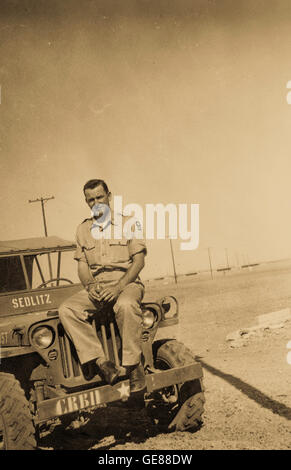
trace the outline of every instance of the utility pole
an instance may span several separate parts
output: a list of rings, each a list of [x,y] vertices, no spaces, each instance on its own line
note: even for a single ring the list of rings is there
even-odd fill
[[[41,202],[42,213],[43,219],[44,229],[45,237],[47,237],[48,236],[47,229],[46,219],[44,205],[47,201],[54,199],[54,196],[45,198],[44,197],[38,198],[34,200],[30,200],[27,202],[32,203],[37,202]],[[49,252],[48,255],[48,261],[49,267],[50,279],[52,279],[53,278],[51,261],[50,254]]]
[[[175,282],[177,285],[177,278],[175,266],[174,254],[173,251],[172,240],[173,239],[169,238],[170,244],[171,252],[173,267]]]
[[[229,249],[225,248],[226,257],[227,263],[227,268],[230,269],[229,261],[228,254],[228,250]]]
[[[247,256],[248,268],[250,272],[252,269],[252,267],[250,265],[249,255],[247,253],[246,258]]]
[[[238,268],[241,269],[241,267],[238,254],[236,251],[236,255],[235,253]]]
[[[213,272],[211,258],[210,248],[208,247],[209,265],[210,264],[211,277],[213,280]]]
[[[251,266],[250,268],[248,256],[247,254],[243,254],[244,263],[245,267],[247,267],[249,272],[250,270],[251,272]]]

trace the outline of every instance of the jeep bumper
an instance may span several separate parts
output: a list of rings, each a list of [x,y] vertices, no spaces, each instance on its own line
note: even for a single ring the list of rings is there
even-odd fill
[[[74,412],[91,408],[121,400],[126,402],[130,395],[130,390],[129,379],[119,382],[113,386],[107,385],[90,389],[85,391],[66,394],[60,397],[50,399],[39,402],[37,408],[37,413],[35,420],[35,424]],[[200,364],[194,363],[182,367],[161,371],[146,375],[146,392],[150,393],[156,390],[176,384],[187,382],[196,379],[202,378],[203,374],[202,368]]]

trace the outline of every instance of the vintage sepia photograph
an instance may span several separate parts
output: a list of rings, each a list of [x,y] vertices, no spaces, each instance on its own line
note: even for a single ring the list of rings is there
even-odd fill
[[[194,465],[194,450],[291,450],[291,181],[291,2],[284,0],[0,0],[0,169],[1,173],[0,282],[0,450],[92,451],[97,465]]]

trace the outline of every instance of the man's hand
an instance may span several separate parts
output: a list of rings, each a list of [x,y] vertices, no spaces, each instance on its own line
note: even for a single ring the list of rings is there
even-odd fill
[[[100,300],[107,302],[110,302],[116,300],[119,295],[120,294],[122,289],[119,284],[118,282],[116,285],[106,287],[100,291]]]
[[[95,301],[99,301],[101,300],[100,295],[100,288],[98,284],[97,283],[93,283],[89,285],[88,290],[88,296],[90,300],[94,303]]]

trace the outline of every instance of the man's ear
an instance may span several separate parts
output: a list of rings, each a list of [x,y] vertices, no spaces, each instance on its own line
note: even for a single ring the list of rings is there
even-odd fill
[[[110,203],[112,199],[112,194],[110,191],[108,194],[108,199]]]

